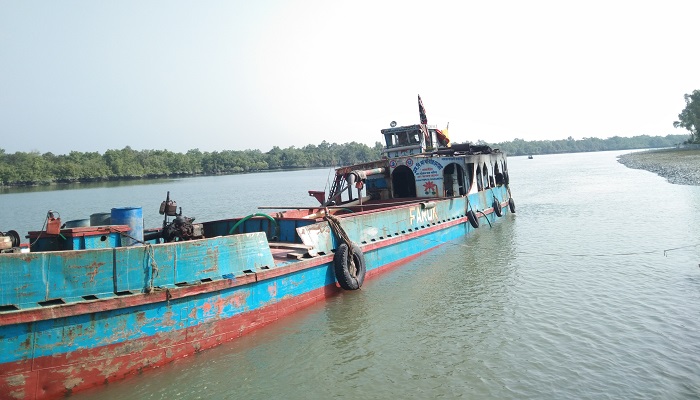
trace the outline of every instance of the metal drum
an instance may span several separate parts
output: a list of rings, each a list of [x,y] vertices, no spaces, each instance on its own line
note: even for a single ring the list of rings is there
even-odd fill
[[[128,225],[131,229],[127,232],[130,237],[122,237],[122,246],[129,246],[138,245],[143,243],[143,226],[142,207],[124,207],[120,208],[111,208],[111,225]]]
[[[77,219],[79,220],[74,220],[68,221],[64,223],[64,227],[67,228],[87,227],[90,226],[90,220],[88,219]]]
[[[110,225],[111,221],[111,213],[95,213],[90,215],[90,226],[101,226]]]

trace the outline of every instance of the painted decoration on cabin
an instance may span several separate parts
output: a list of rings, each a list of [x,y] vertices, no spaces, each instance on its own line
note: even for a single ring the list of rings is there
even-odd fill
[[[442,189],[442,169],[445,167],[438,161],[431,158],[426,158],[418,162],[414,165],[412,170],[414,174],[418,193],[423,193],[424,196],[438,196]]]
[[[434,182],[430,181],[429,181],[423,184],[424,191],[424,194],[430,196],[437,196],[437,191],[438,187]]]
[[[433,159],[425,159],[418,162],[413,168],[413,172],[417,180],[440,179],[440,172],[444,167],[441,163]],[[410,166],[407,161],[407,166],[411,167]]]

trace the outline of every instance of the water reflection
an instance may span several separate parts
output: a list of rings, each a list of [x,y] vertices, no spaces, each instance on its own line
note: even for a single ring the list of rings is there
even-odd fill
[[[47,185],[28,186],[18,187],[0,187],[0,194],[27,193],[52,192],[52,191],[71,190],[94,189],[104,188],[125,187],[147,185],[159,184],[171,182],[178,180],[178,178],[152,178],[150,179],[140,179],[117,181],[85,182],[83,183],[59,183]]]

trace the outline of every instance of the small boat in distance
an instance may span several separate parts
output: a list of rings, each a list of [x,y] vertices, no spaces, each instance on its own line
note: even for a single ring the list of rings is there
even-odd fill
[[[533,159],[533,157],[534,156],[530,155],[529,154],[528,159]]]
[[[313,303],[363,285],[363,281],[447,242],[469,234],[516,211],[511,195],[506,154],[485,145],[451,144],[447,132],[428,126],[424,108],[419,96],[420,125],[392,126],[381,131],[385,144],[381,160],[337,168],[330,191],[308,191],[320,204],[308,207],[259,207],[277,211],[196,223],[167,194],[158,211],[163,217],[162,227],[144,230],[141,208],[113,208],[104,225],[61,228],[60,214],[49,210],[43,231],[29,232],[30,251],[23,250],[17,233],[0,234],[0,276],[0,393],[8,399],[56,398],[133,375],[245,335]]]

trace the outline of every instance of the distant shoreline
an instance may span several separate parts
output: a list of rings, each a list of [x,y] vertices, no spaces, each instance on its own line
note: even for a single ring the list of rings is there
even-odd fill
[[[620,156],[617,161],[630,168],[645,170],[656,174],[667,179],[671,184],[690,185],[700,186],[700,149],[695,149],[673,148],[674,149],[651,150],[631,153]]]

